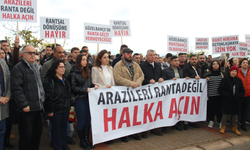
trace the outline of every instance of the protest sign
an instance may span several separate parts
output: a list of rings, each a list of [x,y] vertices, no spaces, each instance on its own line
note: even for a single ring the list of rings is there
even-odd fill
[[[112,35],[113,37],[111,30],[111,26],[109,25],[94,24],[88,23],[84,23],[84,42],[87,43],[99,43],[108,44],[112,44]]]
[[[123,86],[114,86],[110,88],[100,88],[95,91],[92,87],[89,93],[89,100],[91,116],[92,133],[93,139],[93,144],[101,143],[107,141],[118,138],[146,131],[156,128],[175,125],[178,121],[187,121],[191,122],[204,121],[206,120],[207,88],[207,84],[205,79],[195,80],[197,79],[179,79],[177,80],[170,80],[159,83],[145,85],[134,89]]]
[[[212,38],[212,44],[213,54],[217,54],[228,53],[236,52],[239,48],[239,46],[238,35],[232,35],[230,36],[213,37]]]
[[[42,17],[40,17],[40,18],[40,38],[43,39],[70,39],[70,21],[69,19],[61,18]]]
[[[181,37],[173,36],[168,35],[168,37],[167,50],[170,51],[176,52],[187,53],[189,52],[189,38],[185,37]]]
[[[0,20],[2,21],[6,21],[23,22],[37,22],[37,0],[0,0],[1,13]]]
[[[245,39],[248,44],[248,48],[250,48],[250,34],[245,34]]]
[[[208,50],[209,48],[208,49],[209,43],[209,38],[195,38],[195,49],[198,50]]]
[[[238,48],[237,52],[234,52],[230,53],[230,58],[235,57],[246,58],[248,54],[248,46],[247,48],[248,43],[246,42],[239,42],[239,50]]]
[[[110,20],[110,23],[112,31],[113,36],[119,36],[117,37],[127,36],[131,36],[131,34],[130,21],[114,20]]]

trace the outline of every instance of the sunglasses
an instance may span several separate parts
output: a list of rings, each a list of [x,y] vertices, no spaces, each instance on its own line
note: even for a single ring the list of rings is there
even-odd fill
[[[34,54],[35,56],[36,52],[23,52],[30,55]]]

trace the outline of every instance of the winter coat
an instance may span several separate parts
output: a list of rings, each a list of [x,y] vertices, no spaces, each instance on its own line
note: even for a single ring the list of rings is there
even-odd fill
[[[163,76],[164,80],[170,80],[174,78],[175,78],[175,73],[171,65],[169,65],[171,66],[163,70]],[[179,73],[180,78],[183,78],[183,70],[179,67],[177,65],[177,69]]]
[[[43,105],[41,101],[39,99],[39,93],[37,93],[41,91],[38,91],[37,83],[34,71],[31,67],[30,64],[23,59],[20,62],[13,67],[11,75],[11,88],[12,94],[16,103],[18,107],[19,111],[23,111],[23,107],[24,108],[28,106],[30,107],[30,111],[35,111],[43,109]],[[37,70],[39,70],[39,66],[35,63]]]
[[[56,75],[52,75],[50,74],[49,76],[48,74],[44,83],[45,94],[46,96],[44,104],[44,107],[46,114],[55,113],[62,113],[70,110],[70,94],[71,90],[70,88],[70,84],[68,80],[64,75],[63,77],[63,81],[59,79]]]
[[[123,86],[132,87],[134,84],[135,81],[139,86],[142,86],[142,83],[144,79],[144,75],[139,65],[135,62],[133,62],[134,72],[134,74],[133,81],[131,75],[129,71],[125,65],[122,59],[115,65],[114,69],[113,74],[114,72],[114,77],[116,84],[116,86]]]
[[[91,81],[91,77],[90,79],[84,78],[83,79],[82,74],[79,69],[78,69],[74,66],[71,71],[69,77],[71,88],[71,92],[77,97],[76,100],[84,100],[88,99],[88,94],[87,89],[93,87],[94,87]],[[91,75],[91,72],[90,73]]]
[[[245,93],[245,89],[244,89],[242,81],[239,78],[235,77],[235,95],[233,95],[233,84],[230,77],[226,77],[224,78],[223,78],[219,86],[218,90],[220,95],[222,99],[222,112],[223,114],[234,115],[238,115],[240,110],[240,104],[243,97]]]
[[[196,71],[195,70],[194,69],[190,64],[191,63],[187,63],[183,68],[183,75],[184,79],[186,77],[194,78],[198,75],[197,74],[197,72],[198,74],[201,78],[202,76],[201,66],[200,65],[196,64],[198,65],[197,68],[198,69]]]
[[[10,72],[8,67],[5,61],[6,60],[4,60],[0,58],[0,66],[2,70],[4,81],[4,85],[5,93],[2,94],[0,90],[0,98],[1,96],[2,95],[4,96],[2,97],[9,97],[10,100],[11,96],[11,93]],[[0,105],[0,121],[9,117],[9,102],[4,105]]]
[[[245,93],[244,97],[250,97],[250,71],[248,68],[246,79],[241,69],[240,67],[238,71],[237,77],[241,79],[243,83],[243,85],[245,89]]]
[[[144,62],[140,64],[141,70],[142,70],[144,75],[144,79],[142,85],[144,85],[149,84],[151,79],[154,79],[156,83],[157,81],[158,83],[159,78],[163,78],[162,70],[161,68],[161,64],[157,63],[154,62],[154,68],[147,60],[145,61]]]

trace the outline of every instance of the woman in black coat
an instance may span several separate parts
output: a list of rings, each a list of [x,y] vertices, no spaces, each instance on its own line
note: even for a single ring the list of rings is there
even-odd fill
[[[243,97],[245,93],[245,90],[242,83],[241,79],[237,78],[236,76],[238,72],[238,68],[236,66],[232,66],[230,69],[230,76],[223,78],[219,86],[218,90],[220,95],[222,99],[222,118],[221,122],[222,124],[220,132],[223,133],[225,132],[226,126],[227,121],[228,117],[232,117],[232,124],[233,126],[232,131],[238,135],[242,134],[239,132],[237,127],[238,123],[238,117],[240,105],[240,101]]]
[[[80,143],[80,148],[84,149],[93,148],[92,143],[89,142],[90,119],[90,112],[89,107],[88,92],[90,92],[90,88],[94,86],[93,85],[91,81],[91,75],[89,67],[89,65],[87,62],[87,57],[83,54],[79,54],[76,59],[76,63],[73,67],[70,73],[69,79],[70,79],[71,88],[71,92],[76,96],[76,102],[74,106],[75,108],[78,123],[77,124],[77,132],[79,137]]]
[[[55,150],[69,149],[67,145],[67,124],[69,116],[70,104],[70,84],[67,78],[64,76],[65,70],[64,62],[62,60],[58,60],[54,62],[53,62],[51,67],[48,72],[44,85],[44,86],[46,97],[44,104],[44,106],[46,114],[50,117],[50,121],[52,125],[52,131],[51,129],[52,137],[52,142]]]

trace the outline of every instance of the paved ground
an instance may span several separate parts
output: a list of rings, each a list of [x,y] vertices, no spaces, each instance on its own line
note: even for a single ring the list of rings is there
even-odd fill
[[[238,149],[237,147],[241,145],[245,145],[250,147],[250,132],[242,132],[242,136],[238,136],[231,132],[231,126],[227,126],[226,133],[224,134],[220,134],[218,129],[218,125],[214,124],[214,129],[209,129],[205,123],[200,123],[201,128],[197,129],[197,128],[190,127],[190,129],[186,131],[179,131],[169,128],[167,133],[162,136],[158,136],[148,133],[148,139],[142,139],[141,141],[137,141],[131,138],[130,138],[128,143],[121,142],[120,140],[114,140],[114,143],[109,145],[103,144],[97,144],[95,150],[156,150],[160,149],[164,150],[181,149],[185,150],[190,149],[210,149],[214,150],[220,148],[218,149],[230,148],[234,148]],[[53,150],[49,146],[50,141],[48,133],[48,128],[44,127],[43,132],[41,143],[40,150]],[[17,150],[18,144],[18,136],[17,125],[14,124],[12,133],[17,136],[9,141],[15,146],[15,150]],[[73,150],[80,150],[79,145],[79,141],[76,132],[72,138],[76,141],[76,145],[68,145]],[[250,129],[250,125],[247,125],[249,131]]]

